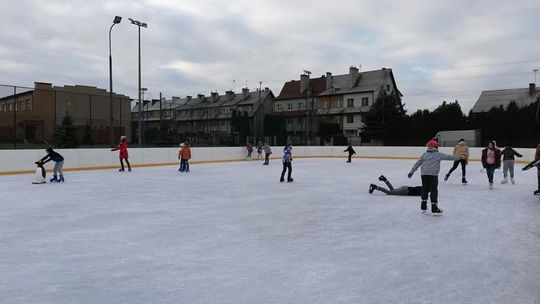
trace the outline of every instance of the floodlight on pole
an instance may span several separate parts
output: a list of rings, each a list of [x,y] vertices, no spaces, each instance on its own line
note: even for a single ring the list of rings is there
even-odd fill
[[[142,147],[142,138],[143,134],[142,127],[142,105],[143,101],[141,99],[141,92],[142,94],[141,85],[141,52],[140,29],[142,27],[147,28],[147,24],[131,18],[127,18],[132,24],[138,26],[138,98],[139,102],[138,113],[138,143],[139,147]]]
[[[109,31],[109,67],[110,89],[109,95],[110,101],[110,141],[111,147],[114,143],[114,133],[113,128],[114,130],[113,121],[113,90],[112,69],[112,56],[111,37],[112,29],[115,24],[119,24],[123,18],[119,16],[115,16],[115,17]],[[120,127],[121,125],[121,120],[120,122]]]

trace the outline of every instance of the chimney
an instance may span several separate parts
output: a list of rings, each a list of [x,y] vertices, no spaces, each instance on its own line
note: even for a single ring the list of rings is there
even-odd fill
[[[535,83],[529,83],[529,96],[533,96],[536,92]]]
[[[268,93],[270,90],[268,87],[265,87],[264,90],[264,92]]]
[[[189,101],[192,99],[192,96],[188,96],[190,95],[186,96],[186,100]]]
[[[300,93],[305,93],[309,88],[309,84],[310,78],[309,74],[306,73],[301,75],[300,84]]]
[[[355,86],[356,82],[357,82],[359,74],[359,70],[358,68],[354,66],[350,66],[349,70],[350,82],[351,80],[350,87],[351,87]]]
[[[203,101],[203,100],[205,97],[205,95],[203,94],[198,94],[197,96],[199,100],[199,101]]]
[[[172,96],[172,103],[175,103],[180,101],[180,97],[174,96]]]
[[[332,74],[329,72],[327,72],[326,75],[326,90],[330,89],[330,88],[332,84]]]
[[[225,92],[225,94],[227,101],[229,101],[233,99],[235,94],[232,90],[229,90]]]
[[[243,99],[247,99],[249,96],[249,88],[245,87],[247,88],[242,88]]]
[[[216,102],[218,98],[219,94],[218,96],[218,92],[211,92],[211,98],[212,102]]]

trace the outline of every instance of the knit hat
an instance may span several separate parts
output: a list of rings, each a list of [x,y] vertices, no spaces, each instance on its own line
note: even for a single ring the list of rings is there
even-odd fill
[[[438,142],[434,140],[431,140],[426,144],[428,148],[436,148],[434,149],[438,148],[439,144]]]

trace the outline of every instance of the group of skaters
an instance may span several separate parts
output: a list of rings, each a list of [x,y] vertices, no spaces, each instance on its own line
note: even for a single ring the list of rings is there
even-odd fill
[[[272,153],[271,147],[269,146],[267,142],[263,144],[260,140],[257,144],[256,148],[257,152],[257,159],[261,159],[262,158],[262,154],[264,151],[264,160],[263,165],[269,165],[269,158]],[[254,150],[254,147],[249,141],[246,145],[246,152],[247,150],[246,160],[252,160],[252,154]]]
[[[427,210],[427,200],[429,194],[432,215],[441,215],[443,210],[438,207],[438,177],[440,170],[440,162],[443,160],[454,160],[453,165],[444,178],[444,182],[448,180],[454,170],[461,165],[462,173],[462,183],[467,185],[466,174],[466,167],[468,163],[469,155],[469,148],[464,139],[460,139],[458,143],[454,148],[453,155],[444,154],[438,151],[439,144],[436,137],[426,144],[427,150],[413,166],[408,174],[410,179],[420,166],[422,186],[411,187],[407,186],[402,186],[395,189],[385,176],[381,175],[378,179],[387,185],[388,189],[374,184],[370,184],[368,193],[372,193],[376,190],[380,191],[389,195],[398,195],[421,196],[421,209],[424,214]],[[495,169],[500,168],[502,157],[503,173],[503,179],[500,183],[505,184],[509,181],[514,185],[514,169],[515,157],[521,157],[523,156],[507,144],[503,150],[497,146],[495,141],[490,141],[487,146],[482,151],[481,162],[487,176],[489,188],[492,191],[494,182],[493,179]],[[538,188],[532,193],[535,195],[540,195],[540,144],[536,146],[535,160],[522,169],[527,170],[535,166],[537,167]]]

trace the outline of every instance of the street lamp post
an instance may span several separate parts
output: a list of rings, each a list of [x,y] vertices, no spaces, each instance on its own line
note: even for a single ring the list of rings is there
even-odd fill
[[[140,30],[141,27],[147,28],[147,24],[131,18],[127,18],[132,24],[138,26],[138,93],[139,105],[138,114],[139,112],[138,119],[138,143],[139,147],[142,147],[142,116],[143,108],[142,110],[143,102],[141,99],[141,92],[142,94],[141,85],[141,53]]]
[[[112,29],[115,24],[119,24],[121,21],[122,17],[118,16],[115,16],[115,17],[109,31],[109,69],[110,87],[110,91],[109,95],[110,99],[110,141],[111,147],[114,143],[113,121],[113,89],[112,68],[112,61],[111,40],[111,35]]]

